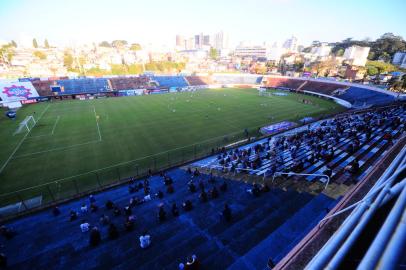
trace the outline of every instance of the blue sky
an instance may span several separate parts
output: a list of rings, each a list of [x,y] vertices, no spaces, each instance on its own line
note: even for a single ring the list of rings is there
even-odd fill
[[[191,35],[199,32],[212,33],[221,30],[229,33],[231,43],[235,44],[241,41],[251,41],[255,43],[283,41],[292,35],[296,35],[303,44],[309,44],[312,40],[335,41],[350,37],[361,39],[367,37],[374,39],[386,32],[391,32],[406,38],[406,0],[244,0],[92,0],[0,0],[0,40],[19,40],[35,37],[40,41],[46,38],[53,44],[60,44],[120,39],[125,39],[131,42],[151,43],[173,45],[177,34]]]

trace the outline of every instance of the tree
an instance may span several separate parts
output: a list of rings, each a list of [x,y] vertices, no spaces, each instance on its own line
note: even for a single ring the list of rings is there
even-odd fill
[[[340,57],[344,55],[345,50],[342,48],[340,48],[340,50],[339,48],[335,54],[336,56]]]
[[[218,53],[216,49],[214,48],[210,48],[210,50],[209,55],[211,59],[216,60],[218,56]]]
[[[49,43],[47,39],[45,39],[44,44],[45,48],[50,48],[50,47]]]
[[[113,40],[115,41],[111,41],[113,42],[111,43],[113,47],[119,48],[123,47],[128,44],[128,42],[124,40]]]
[[[394,71],[398,70],[397,69],[397,67],[391,64],[378,61],[367,61],[366,65],[367,69],[370,67],[375,67],[378,71],[378,73],[386,73]]]
[[[379,72],[379,70],[374,66],[367,66],[367,74],[371,76],[377,75]]]
[[[33,42],[33,46],[34,48],[38,48],[38,44],[36,39],[34,37]]]
[[[71,53],[67,52],[65,52],[64,55],[64,66],[68,69],[72,69],[73,67],[74,58],[73,57]]]
[[[17,44],[13,39],[11,42],[11,45],[15,48],[17,48]]]
[[[47,58],[46,54],[40,51],[36,51],[32,54],[35,54],[33,55],[42,60],[43,60]]]
[[[107,41],[103,41],[98,45],[101,47],[111,47],[111,44]]]
[[[133,43],[130,48],[130,50],[134,51],[138,51],[142,49],[141,45],[137,43]]]

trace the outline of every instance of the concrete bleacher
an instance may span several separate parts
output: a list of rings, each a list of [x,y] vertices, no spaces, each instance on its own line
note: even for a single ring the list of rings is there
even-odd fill
[[[291,78],[273,77],[268,77],[264,83],[266,87],[279,88],[286,89],[290,89],[295,90],[299,88],[305,81],[298,79]]]
[[[343,85],[320,81],[314,81],[308,80],[301,88],[301,90],[305,90],[315,92],[322,93],[320,94],[332,95],[332,94],[335,90],[340,89],[347,88],[343,86]]]
[[[274,263],[279,261],[323,218],[327,212],[327,209],[332,209],[339,200],[334,200],[323,194],[319,194],[306,203],[304,200],[304,206],[268,236],[246,254],[233,263],[230,269],[237,269],[241,270],[250,269],[266,269],[263,266],[267,264],[267,260],[261,254],[268,254]],[[301,233],[296,232],[301,231]]]
[[[186,76],[185,78],[187,81],[189,85],[194,86],[209,85],[213,83],[209,76]]]
[[[201,269],[225,269],[236,263],[245,256],[252,256],[253,252],[258,262],[254,269],[263,269],[270,253],[255,253],[256,248],[264,247],[264,240],[271,235],[280,231],[289,231],[291,238],[283,240],[286,245],[293,245],[308,230],[299,226],[291,226],[291,219],[316,222],[324,215],[324,209],[334,203],[333,199],[325,198],[321,201],[312,195],[291,190],[285,191],[276,188],[256,198],[246,192],[249,184],[217,178],[215,185],[219,186],[225,180],[228,184],[228,190],[220,193],[218,199],[210,199],[205,203],[199,201],[198,193],[192,193],[188,190],[187,183],[191,176],[184,170],[174,169],[168,173],[174,180],[175,193],[166,194],[161,176],[153,176],[150,181],[151,195],[161,189],[165,194],[163,199],[155,198],[151,201],[132,208],[136,218],[134,231],[128,232],[123,229],[124,215],[113,217],[112,213],[104,207],[105,201],[109,199],[122,208],[127,205],[132,196],[141,197],[144,191],[130,194],[126,185],[95,195],[96,203],[100,208],[94,213],[79,214],[79,218],[75,221],[69,222],[69,211],[73,209],[78,210],[83,203],[89,204],[87,198],[76,200],[60,206],[61,214],[55,218],[48,210],[7,223],[8,226],[16,230],[18,234],[12,240],[2,240],[3,252],[7,255],[10,269],[44,269],[52,265],[52,269],[177,269],[178,264],[185,261],[187,255],[196,254],[201,264]],[[93,225],[97,225],[102,235],[102,243],[96,247],[89,247],[89,234],[80,232],[79,226],[83,218]],[[107,214],[119,230],[120,236],[115,240],[107,240],[107,228],[97,222],[102,214]],[[147,229],[152,238],[152,245],[146,250],[140,249],[138,237]],[[226,202],[233,211],[233,220],[229,223],[223,220],[219,214]],[[157,204],[165,204],[168,219],[162,223],[157,222]],[[181,202],[190,198],[195,208],[189,212],[184,212],[181,208]],[[175,201],[180,209],[180,217],[172,217],[169,207]],[[275,258],[282,258],[286,250],[275,251]],[[207,175],[202,175],[206,188],[210,187]],[[277,243],[278,239],[268,240],[268,244]],[[315,199],[319,203],[310,203]],[[306,210],[302,210],[306,203]],[[310,211],[312,215],[307,216]],[[282,229],[286,225],[286,230]]]
[[[56,84],[60,86],[64,90],[61,90],[61,94],[73,94],[94,93],[98,93],[102,92],[111,91],[111,89],[108,83],[108,80],[104,78],[82,78],[78,79],[56,80]]]
[[[259,84],[262,80],[263,76],[256,75],[250,74],[243,75],[239,74],[213,74],[212,77],[213,81],[218,84],[240,84],[244,85]]]
[[[361,104],[372,105],[381,105],[389,103],[394,101],[395,99],[393,96],[383,93],[359,87],[349,87],[343,94],[337,95],[335,96],[344,100],[348,101],[353,104],[358,104],[363,105]]]
[[[34,80],[36,81],[32,81],[32,83],[34,87],[37,91],[40,97],[41,96],[49,96],[53,95],[50,88],[53,83],[53,81],[47,80],[42,80],[44,81],[38,80]]]
[[[164,87],[185,87],[189,85],[183,76],[153,76],[152,79],[157,82],[158,82],[159,86]]]
[[[249,168],[248,175],[262,176],[266,175],[271,176],[276,172],[290,172],[294,171],[294,161],[301,160],[305,161],[301,170],[296,172],[308,174],[323,174],[328,165],[333,171],[333,179],[341,178],[344,174],[344,168],[351,163],[355,158],[359,160],[360,171],[369,169],[363,165],[368,165],[380,155],[384,150],[390,146],[390,142],[383,137],[389,133],[393,139],[399,138],[404,129],[406,115],[405,117],[404,109],[400,107],[396,109],[390,109],[394,116],[387,118],[386,120],[385,111],[381,111],[383,120],[380,126],[372,126],[370,129],[370,136],[368,139],[363,132],[358,131],[354,137],[348,133],[341,134],[337,141],[331,145],[331,138],[323,138],[317,144],[322,147],[327,145],[335,151],[330,161],[323,158],[316,159],[313,163],[309,163],[307,159],[312,151],[308,147],[306,140],[302,141],[297,149],[295,157],[292,157],[292,152],[288,149],[281,151],[274,157],[268,158],[266,150],[255,154],[254,147],[258,144],[265,148],[268,142],[264,140],[247,146],[239,147],[240,151],[243,150],[252,149],[249,161],[253,161],[258,155],[261,159],[261,163],[259,167]],[[218,170],[225,171],[235,170],[238,173],[247,174],[245,171],[240,171],[236,162],[230,162],[226,165],[220,164],[219,160],[223,160],[221,155],[216,159],[208,159],[202,163],[196,163],[195,166],[211,167]],[[359,140],[360,144],[353,154],[347,151],[348,146],[355,141],[355,137]],[[352,117],[352,124],[353,128],[360,123],[364,125],[363,120],[363,114],[356,117]],[[308,176],[304,178],[310,182],[318,179],[325,184],[326,178],[318,176]],[[398,116],[401,122],[395,126],[393,120]],[[328,128],[330,119],[323,123],[325,128]],[[279,165],[276,161],[277,157],[284,161]],[[276,170],[269,172],[270,168],[276,164]],[[349,177],[337,181],[342,183],[347,181]],[[231,157],[235,154],[231,151],[226,156]],[[378,115],[374,114],[374,121],[378,120]],[[273,144],[271,139],[270,144]]]
[[[148,77],[113,77],[115,78],[111,78],[108,80],[112,90],[114,91],[127,90],[139,89],[143,89],[148,87],[149,79]]]

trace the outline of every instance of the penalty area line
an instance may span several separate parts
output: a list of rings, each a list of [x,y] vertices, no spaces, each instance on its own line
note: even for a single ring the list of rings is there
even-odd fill
[[[53,135],[57,124],[59,122],[60,116],[58,115],[55,122],[52,130],[51,135]]]
[[[71,148],[72,148],[89,144],[95,143],[99,143],[101,141],[97,140],[94,140],[83,143],[77,144],[76,144],[64,147],[55,148],[47,150],[30,153],[25,154],[17,156],[12,159],[15,159],[22,158],[39,154],[51,152],[62,150],[67,150]]]
[[[4,172],[3,171],[6,167],[15,154],[21,146],[27,137],[30,132],[40,120],[44,114],[48,109],[50,106],[50,104],[48,104],[48,105],[42,112],[38,119],[39,120],[36,120],[34,125],[23,137],[18,144],[14,150],[3,165],[0,169],[0,173]]]
[[[96,114],[95,106],[93,106],[93,108],[95,116],[97,128],[99,136],[99,141],[102,141],[102,138],[99,126],[97,112]]]

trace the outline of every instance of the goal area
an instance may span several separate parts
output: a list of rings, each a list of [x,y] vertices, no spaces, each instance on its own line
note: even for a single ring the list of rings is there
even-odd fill
[[[30,132],[32,128],[36,125],[36,121],[34,117],[31,115],[29,115],[20,123],[17,129],[14,133],[14,135],[25,132]]]

